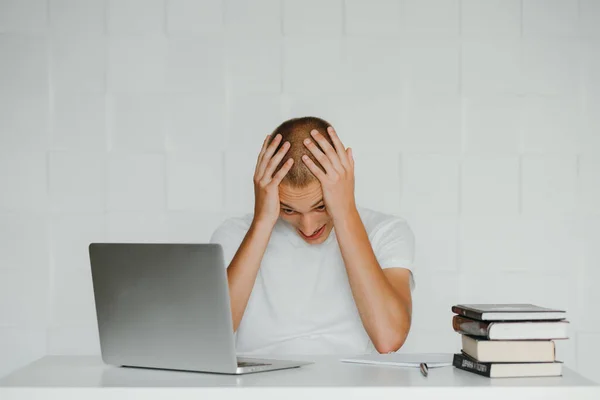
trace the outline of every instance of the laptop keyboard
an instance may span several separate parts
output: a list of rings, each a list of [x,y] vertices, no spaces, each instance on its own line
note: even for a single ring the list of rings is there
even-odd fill
[[[260,366],[271,365],[267,363],[252,362],[238,361],[237,364],[238,367],[245,367]]]

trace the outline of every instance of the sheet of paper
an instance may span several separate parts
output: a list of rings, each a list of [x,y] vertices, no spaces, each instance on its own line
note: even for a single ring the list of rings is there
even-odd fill
[[[370,364],[376,364],[409,367],[419,367],[420,363],[426,363],[429,368],[452,366],[453,354],[449,353],[391,353],[389,354],[367,354],[359,355],[342,359],[340,361],[344,362]]]

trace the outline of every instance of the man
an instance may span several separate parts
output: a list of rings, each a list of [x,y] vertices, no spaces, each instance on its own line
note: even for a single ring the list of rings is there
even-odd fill
[[[212,235],[211,242],[223,245],[228,277],[232,315],[238,353],[247,355],[270,354],[354,354],[373,352],[386,353],[396,351],[404,344],[411,325],[413,277],[411,272],[414,250],[414,236],[404,219],[356,206],[354,192],[354,161],[351,148],[346,149],[328,122],[313,116],[287,120],[265,139],[259,154],[254,175],[255,206],[253,214],[226,220]]]

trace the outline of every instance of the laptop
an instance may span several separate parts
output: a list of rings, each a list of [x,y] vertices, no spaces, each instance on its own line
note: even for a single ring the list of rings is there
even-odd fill
[[[257,358],[236,357],[235,343],[226,270],[221,244],[121,243],[90,243],[89,253],[102,359],[108,365],[231,374],[243,374],[299,367],[313,362]]]

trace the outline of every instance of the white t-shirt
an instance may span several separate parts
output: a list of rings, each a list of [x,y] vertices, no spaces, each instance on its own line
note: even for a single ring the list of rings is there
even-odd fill
[[[267,247],[249,300],[236,334],[237,353],[241,355],[298,354],[334,354],[371,353],[376,351],[362,323],[352,293],[334,229],[323,243],[315,245],[306,243],[289,223],[279,219],[275,225]],[[412,272],[414,255],[414,237],[412,231],[404,219],[361,207],[357,207],[378,262],[382,268],[400,267],[411,270],[411,291],[415,285]],[[253,213],[240,217],[227,219],[216,229],[211,238],[211,243],[220,243],[223,248],[226,267],[230,263],[252,223]]]

